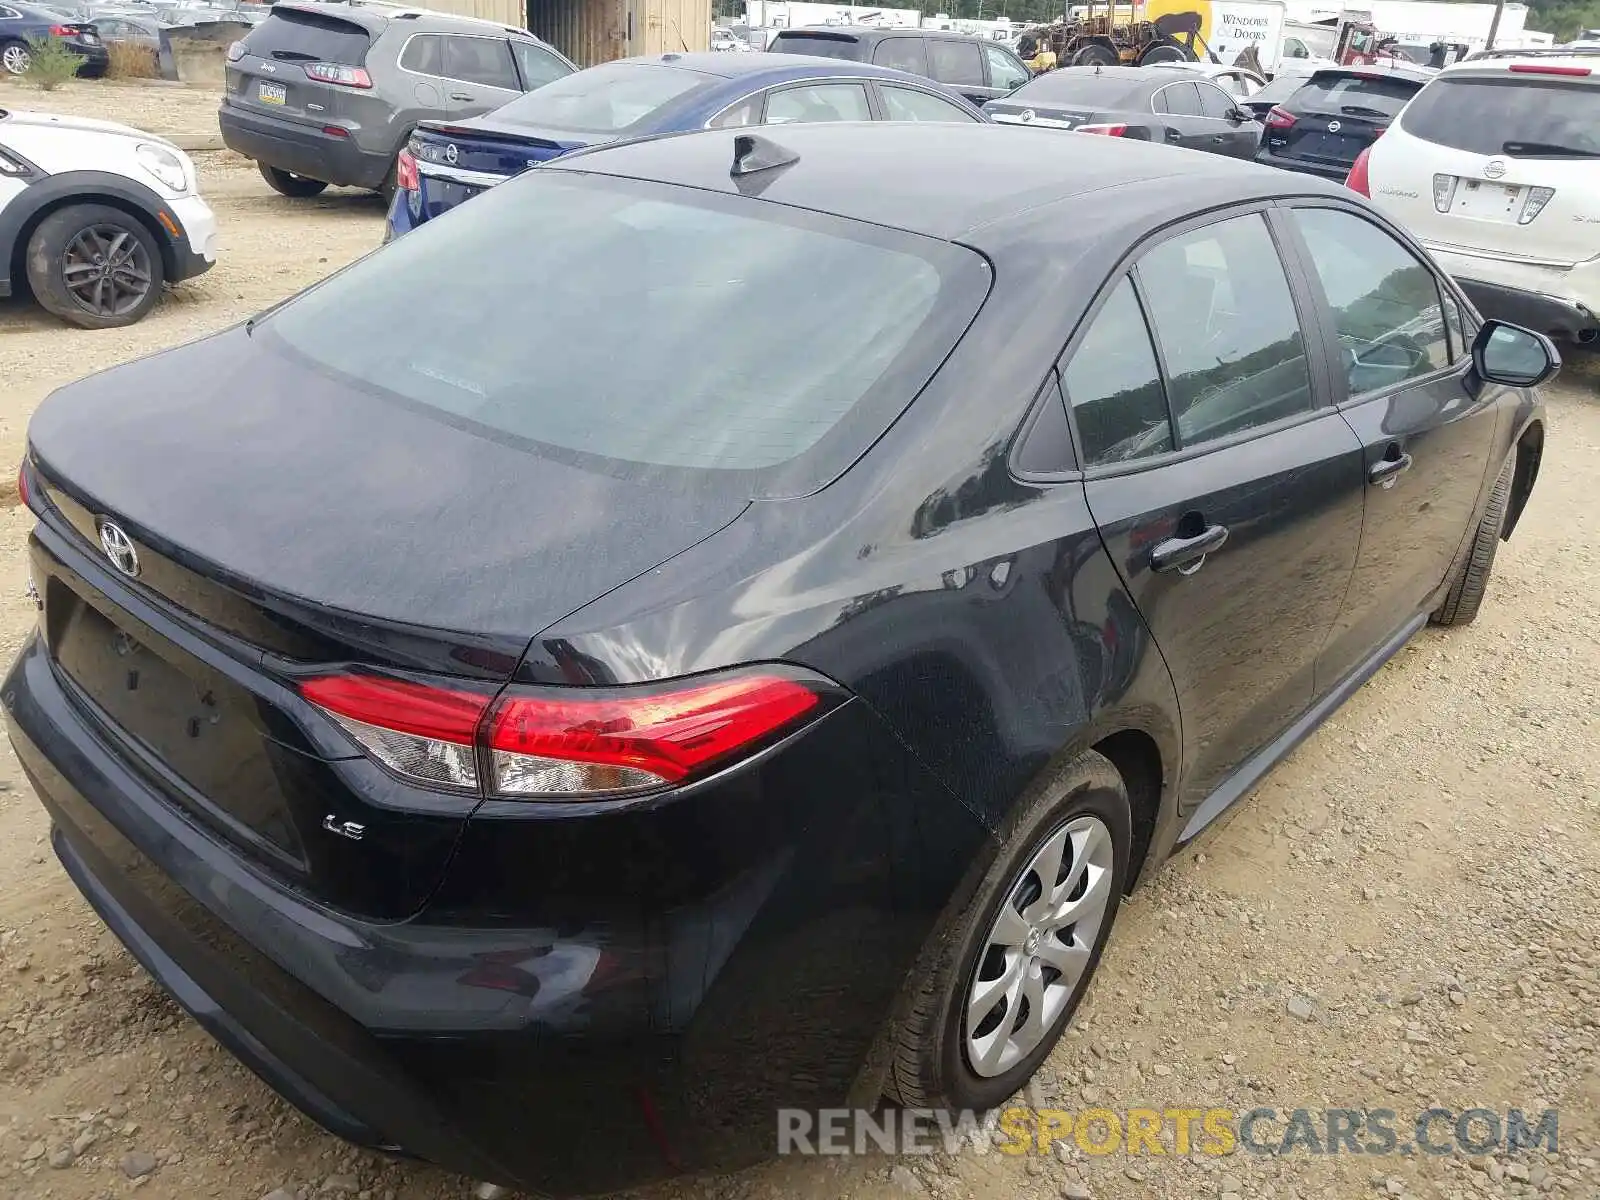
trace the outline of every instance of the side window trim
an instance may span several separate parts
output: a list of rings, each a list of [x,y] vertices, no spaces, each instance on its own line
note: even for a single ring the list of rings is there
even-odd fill
[[[1053,484],[1082,478],[1082,449],[1068,399],[1058,369],[1053,364],[1038,389],[1013,437],[1007,458],[1010,472],[1014,478],[1031,484]],[[1026,468],[1019,461],[1050,415],[1051,405],[1058,405],[1068,433],[1067,452],[1071,459],[1052,469]]]
[[[1297,257],[1302,251],[1298,244],[1291,246],[1278,233],[1278,206],[1293,206],[1296,201],[1269,199],[1216,210],[1170,225],[1145,237],[1126,253],[1107,277],[1055,363],[1057,374],[1064,380],[1068,362],[1112,292],[1126,276],[1131,281],[1154,353],[1175,449],[1122,463],[1097,466],[1085,463],[1082,443],[1071,398],[1061,384],[1075,452],[1084,479],[1136,473],[1225,449],[1328,416],[1338,407],[1322,334],[1309,333],[1305,318],[1313,303],[1326,304],[1319,291],[1313,295]],[[1137,265],[1149,250],[1168,240],[1216,223],[1253,214],[1263,217],[1277,247],[1300,324],[1314,402],[1308,410],[1228,436],[1184,447],[1179,442],[1171,399],[1170,374],[1159,336],[1150,317],[1146,291],[1138,278]],[[1319,327],[1331,331],[1331,319],[1319,317]]]
[[[1278,199],[1274,204],[1275,210],[1268,223],[1279,229],[1280,252],[1295,254],[1309,300],[1315,309],[1322,329],[1317,340],[1326,364],[1328,394],[1337,408],[1363,404],[1463,371],[1471,362],[1454,359],[1444,368],[1411,377],[1383,387],[1351,396],[1346,372],[1332,368],[1339,360],[1337,349],[1337,322],[1313,263],[1310,250],[1292,216],[1294,209],[1325,209],[1340,212],[1365,221],[1396,240],[1419,264],[1428,270],[1441,297],[1449,294],[1461,308],[1460,294],[1418,249],[1410,239],[1361,208],[1326,197],[1303,196]],[[1464,319],[1471,310],[1463,309]]]

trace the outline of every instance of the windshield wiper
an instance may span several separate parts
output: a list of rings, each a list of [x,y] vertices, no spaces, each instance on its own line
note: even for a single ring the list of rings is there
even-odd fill
[[[293,50],[279,49],[271,51],[271,57],[280,61],[292,61],[296,62],[309,61],[316,61],[318,56],[310,53]]]
[[[1381,119],[1388,119],[1389,113],[1369,107],[1357,105],[1343,105],[1340,110],[1344,115],[1361,116],[1369,116]]]
[[[1502,146],[1502,153],[1514,156],[1600,157],[1600,150],[1550,143],[1530,141],[1505,141]]]

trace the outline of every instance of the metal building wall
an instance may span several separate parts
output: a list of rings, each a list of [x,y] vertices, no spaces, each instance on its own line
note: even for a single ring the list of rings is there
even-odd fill
[[[422,0],[422,6],[436,11],[490,20],[506,26],[521,28],[525,26],[523,0]]]
[[[584,67],[632,55],[708,50],[711,18],[711,0],[527,0],[526,27]],[[451,0],[455,3],[504,3],[508,0]]]

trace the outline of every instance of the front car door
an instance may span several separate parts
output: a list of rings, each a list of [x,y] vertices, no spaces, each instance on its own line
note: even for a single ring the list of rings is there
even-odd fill
[[[935,37],[925,39],[931,77],[959,92],[974,104],[981,106],[988,100],[1007,93],[988,85],[982,53],[982,44],[975,39],[963,37]]]
[[[1260,128],[1253,120],[1241,117],[1240,102],[1209,81],[1201,81],[1196,84],[1199,93],[1203,119],[1209,123],[1210,128],[1204,149],[1236,158],[1253,158],[1259,146]]]
[[[1107,548],[1170,670],[1181,708],[1185,766],[1179,801],[1194,829],[1230,796],[1226,782],[1313,704],[1316,656],[1343,603],[1357,555],[1362,519],[1361,444],[1331,404],[1321,341],[1305,288],[1292,286],[1265,214],[1259,209],[1191,223],[1143,251],[1129,274],[1113,285],[1061,368],[1085,470],[1087,500]]]
[[[1032,77],[1027,69],[1013,53],[1001,46],[991,43],[982,43],[982,50],[990,86],[996,96],[1007,95],[1028,81]]]
[[[473,35],[447,34],[443,40],[443,70],[450,114],[456,120],[486,113],[502,106],[523,93],[507,39]]]
[[[1316,301],[1334,337],[1336,403],[1363,444],[1366,502],[1361,551],[1348,598],[1322,655],[1319,679],[1330,684],[1360,665],[1374,650],[1423,612],[1450,572],[1499,465],[1490,461],[1501,411],[1499,389],[1472,385],[1470,346],[1453,288],[1407,246],[1365,213],[1330,202],[1303,201],[1286,212],[1286,223],[1306,259]]]

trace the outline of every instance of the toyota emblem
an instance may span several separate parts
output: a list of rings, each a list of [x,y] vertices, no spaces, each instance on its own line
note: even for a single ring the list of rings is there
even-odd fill
[[[99,534],[102,547],[113,566],[124,575],[135,578],[139,573],[140,567],[138,555],[131,539],[119,526],[109,521],[101,521],[99,525]]]
[[[1337,120],[1333,120],[1328,123],[1327,129],[1331,133],[1338,133],[1342,127],[1341,122]]]
[[[1498,179],[1502,177],[1506,174],[1507,167],[1504,161],[1496,159],[1488,162],[1484,168],[1484,174],[1487,179]]]
[[[444,156],[447,163],[454,164],[458,161],[459,153],[458,147],[452,143],[447,145],[444,152]]]

